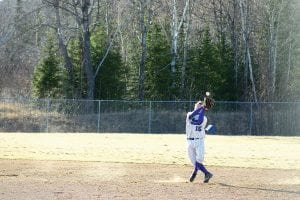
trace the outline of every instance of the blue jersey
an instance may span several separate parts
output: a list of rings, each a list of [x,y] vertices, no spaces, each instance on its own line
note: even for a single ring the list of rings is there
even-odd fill
[[[204,119],[205,111],[205,109],[202,105],[201,107],[193,111],[189,116],[189,120],[191,120],[191,124],[196,125],[201,125]]]

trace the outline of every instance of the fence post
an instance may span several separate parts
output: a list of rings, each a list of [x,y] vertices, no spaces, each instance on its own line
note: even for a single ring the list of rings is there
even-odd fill
[[[98,103],[98,118],[97,129],[97,133],[101,132],[100,131],[100,124],[101,110],[101,100],[99,100]]]
[[[49,120],[50,106],[50,99],[46,99],[47,106],[46,109],[46,132],[49,133]]]
[[[250,102],[250,135],[252,135],[252,131],[253,121],[253,104],[254,103]]]
[[[152,121],[151,117],[152,107],[152,103],[153,102],[149,101],[149,109],[148,124],[148,133],[151,133],[151,119]]]

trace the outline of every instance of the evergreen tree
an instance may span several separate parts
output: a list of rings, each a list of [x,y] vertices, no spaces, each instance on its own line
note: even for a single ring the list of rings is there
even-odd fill
[[[233,85],[232,57],[232,53],[230,48],[226,44],[224,38],[219,42],[214,42],[207,27],[204,32],[200,33],[199,43],[198,47],[197,44],[192,48],[190,53],[192,58],[189,63],[187,70],[187,92],[188,92],[187,96],[191,99],[199,99],[197,98],[202,97],[205,91],[210,91],[217,94],[218,99],[227,100],[233,100],[235,92],[230,88],[234,88]]]
[[[234,100],[236,92],[234,88],[234,72],[233,63],[232,50],[226,42],[225,38],[223,36],[220,41],[216,44],[217,48],[218,59],[215,68],[217,74],[219,74],[219,79],[214,79],[214,85],[212,91],[217,94],[218,94],[218,99],[227,100]]]
[[[124,96],[125,90],[125,78],[126,72],[123,65],[119,49],[117,44],[115,43],[113,48],[110,51],[101,67],[99,72],[96,78],[95,89],[95,98],[102,99],[120,99]],[[91,37],[91,41],[92,63],[95,71],[98,64],[105,54],[107,47],[107,36],[103,28],[98,27]]]
[[[94,93],[95,99],[119,99],[124,97],[125,91],[125,87],[124,80],[127,73],[123,65],[119,51],[118,45],[114,43],[114,47],[109,52],[104,62],[101,66],[95,80],[95,89]],[[73,39],[70,43],[68,50],[72,59],[72,62],[74,66],[75,80],[75,85],[74,87],[79,89],[82,98],[87,98],[87,80],[85,72],[82,68],[82,64],[83,60],[82,51],[80,37],[78,39]],[[107,35],[104,30],[103,27],[99,26],[92,32],[91,39],[91,56],[94,74],[101,59],[103,58],[107,49]]]
[[[199,34],[200,37],[198,41],[195,45],[191,50],[191,56],[192,58],[188,66],[187,71],[187,79],[188,93],[189,91],[188,97],[191,99],[197,99],[203,95],[207,91],[214,91],[215,84],[213,78],[215,78],[219,75],[213,70],[216,64],[216,58],[218,57],[216,47],[212,43],[210,35],[208,29],[203,32]]]
[[[126,93],[124,97],[125,99],[132,100],[137,100],[138,98],[138,91],[139,85],[138,87],[139,73],[139,47],[140,49],[139,41],[135,39],[132,39],[128,45],[128,58],[127,63],[125,67],[126,73]]]
[[[32,86],[33,88],[33,96],[39,98],[53,98],[62,97],[63,95],[61,87],[63,78],[62,73],[63,72],[61,67],[60,66],[60,59],[58,58],[54,42],[54,39],[52,34],[48,34],[47,45],[46,43],[42,58],[41,60],[35,68],[33,76]]]
[[[291,80],[289,80],[286,93],[282,100],[285,101],[299,101],[300,97],[300,48],[298,47],[296,47],[296,55],[294,55],[295,59],[296,60],[292,62],[295,62],[291,70],[290,69],[289,79]],[[299,38],[300,38],[300,34],[296,36]],[[298,41],[297,40],[298,45],[300,45]]]
[[[168,42],[159,25],[155,24],[150,27],[147,40],[148,45],[148,55],[145,72],[145,95],[146,99],[154,100],[152,99],[161,100],[170,100],[173,95],[171,86],[172,80],[170,66],[171,59],[170,54],[170,46]]]
[[[82,45],[81,38],[79,35],[78,39],[74,39],[70,41],[70,43],[68,47],[68,51],[72,61],[74,68],[74,81],[73,86],[69,86],[68,84],[65,84],[65,90],[71,92],[71,88],[74,88],[80,94],[76,94],[77,97],[82,98],[86,97],[87,91],[87,86],[86,82],[87,82],[86,78],[84,74],[84,70],[82,66],[82,58],[83,60],[82,51]]]

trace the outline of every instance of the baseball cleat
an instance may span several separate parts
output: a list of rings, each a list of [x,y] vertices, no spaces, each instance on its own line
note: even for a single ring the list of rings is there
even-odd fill
[[[189,181],[192,182],[193,182],[197,175],[196,171],[195,173],[194,171],[190,177]]]
[[[214,175],[208,172],[209,173],[205,174],[204,183],[208,183],[209,181],[213,176]]]

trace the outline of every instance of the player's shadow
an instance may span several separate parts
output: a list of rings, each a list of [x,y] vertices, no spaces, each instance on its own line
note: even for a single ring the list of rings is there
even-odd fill
[[[278,189],[274,189],[260,188],[253,187],[239,186],[231,185],[223,183],[220,183],[218,184],[224,187],[238,188],[245,189],[255,190],[264,191],[279,192],[284,193],[295,194],[299,194],[300,196],[300,190],[299,192],[297,191],[291,191]]]

